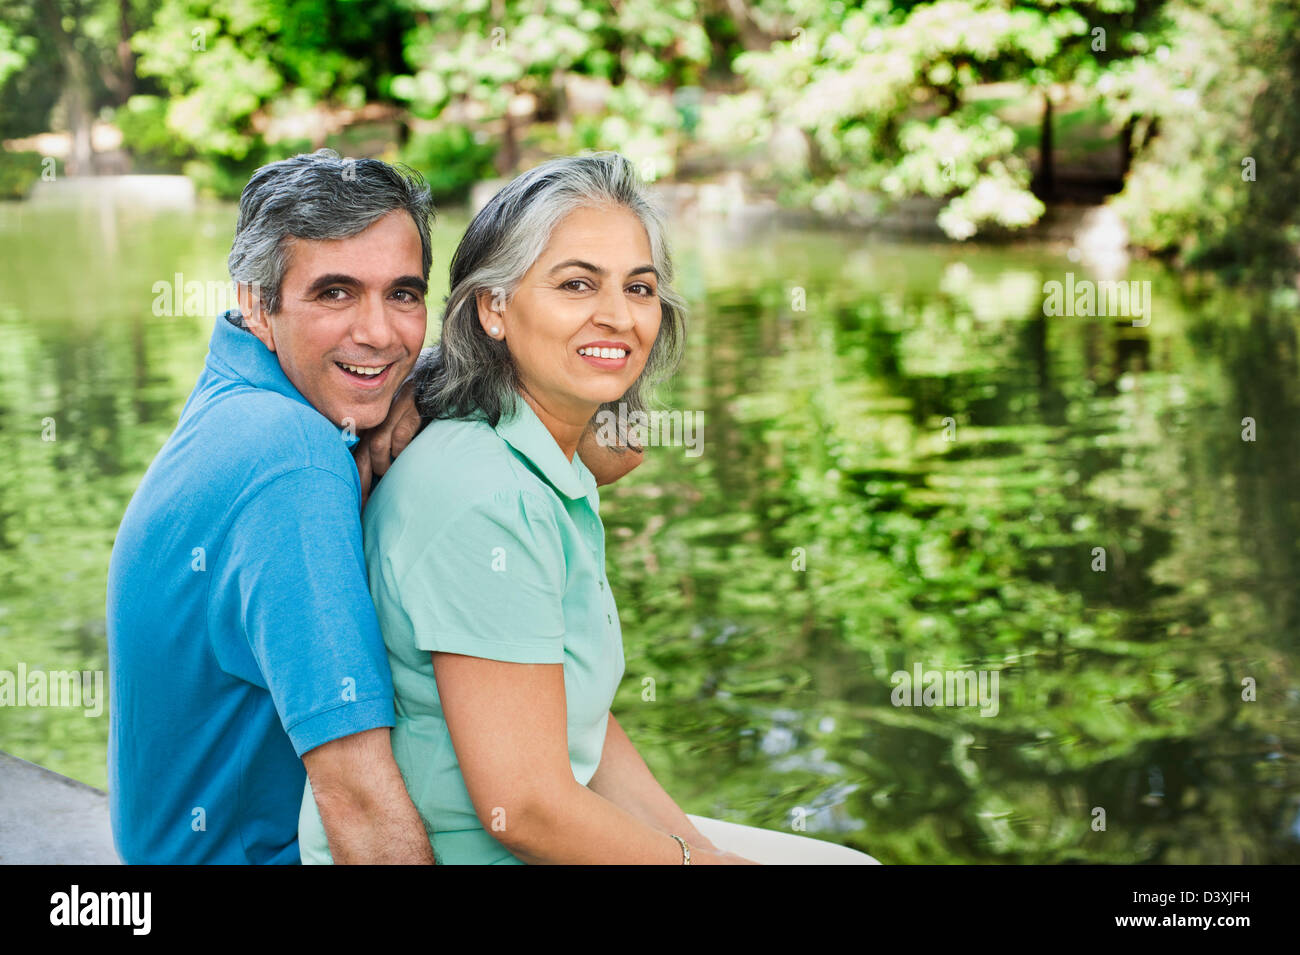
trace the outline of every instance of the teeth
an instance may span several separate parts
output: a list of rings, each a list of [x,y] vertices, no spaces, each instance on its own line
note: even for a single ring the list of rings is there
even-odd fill
[[[609,348],[583,347],[578,350],[580,355],[584,355],[609,359],[620,359],[626,357],[627,350],[620,348]]]
[[[370,368],[346,364],[340,362],[339,365],[347,370],[360,375],[369,376],[375,376],[380,374],[388,367],[387,365],[374,368]]]

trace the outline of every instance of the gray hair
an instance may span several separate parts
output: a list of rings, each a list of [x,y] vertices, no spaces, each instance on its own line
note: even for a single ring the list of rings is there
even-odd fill
[[[451,261],[450,288],[443,314],[440,346],[430,359],[421,362],[415,373],[415,397],[424,419],[469,417],[481,413],[493,427],[504,413],[513,410],[519,387],[518,369],[506,343],[486,335],[478,319],[477,296],[485,292],[508,303],[526,274],[539,259],[559,223],[578,207],[619,205],[635,214],[645,229],[658,278],[657,289],[661,307],[660,327],[641,374],[620,399],[602,404],[619,422],[646,410],[645,386],[671,373],[680,361],[685,339],[685,303],[671,285],[673,270],[662,212],[647,193],[630,161],[613,151],[552,159],[522,174],[501,189],[472,220]],[[626,406],[627,418],[617,414],[620,402]]]
[[[393,210],[405,210],[410,214],[419,232],[422,250],[422,276],[427,280],[432,261],[430,221],[434,213],[431,193],[420,174],[404,166],[394,166],[375,159],[344,159],[334,150],[322,149],[267,164],[256,170],[242,192],[238,220],[227,266],[234,282],[251,285],[259,291],[263,309],[273,315],[281,306],[281,285],[287,268],[293,238],[320,240],[346,238],[357,234]]]

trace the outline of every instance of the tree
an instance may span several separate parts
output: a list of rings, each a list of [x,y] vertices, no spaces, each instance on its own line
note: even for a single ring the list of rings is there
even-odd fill
[[[719,137],[766,149],[778,145],[770,168],[790,198],[831,214],[872,214],[881,200],[920,195],[946,199],[938,223],[952,238],[967,238],[989,223],[1014,228],[1033,223],[1045,208],[1030,190],[1030,166],[1018,152],[1015,131],[969,96],[976,87],[993,81],[1019,79],[1048,93],[1051,83],[1081,77],[1091,80],[1109,67],[1110,52],[1091,47],[1098,27],[1126,36],[1154,19],[1158,4],[1149,0],[1083,0],[1079,2],[1020,4],[990,0],[941,0],[935,3],[893,3],[871,0],[847,13],[837,4],[804,13],[808,18],[787,41],[737,57],[735,67],[751,90],[724,101],[705,124],[719,129]]]
[[[94,172],[91,126],[100,108],[123,104],[135,87],[135,63],[128,41],[137,27],[150,19],[159,0],[0,0],[0,99],[4,104],[0,119],[0,132],[12,137],[48,130],[55,106],[61,106],[61,121],[72,138],[68,169],[73,175]]]
[[[1288,0],[1245,5],[1226,0],[1177,0],[1169,6],[1169,45],[1130,65],[1118,77],[1115,98],[1133,119],[1138,150],[1128,182],[1118,204],[1136,242],[1187,265],[1220,269],[1230,278],[1273,282],[1294,277],[1300,269],[1300,130],[1293,119],[1300,110],[1300,11]]]
[[[622,0],[612,4],[590,0],[568,0],[540,5],[527,0],[466,3],[449,0],[422,0],[424,14],[406,39],[407,60],[413,73],[394,79],[393,92],[421,116],[432,118],[451,107],[474,122],[495,125],[502,131],[497,171],[505,176],[518,167],[521,127],[530,116],[517,107],[521,98],[531,98],[538,113],[552,113],[562,107],[565,73],[598,77],[631,91],[629,98],[642,105],[636,94],[647,87],[691,81],[710,60],[711,49],[694,0]]]

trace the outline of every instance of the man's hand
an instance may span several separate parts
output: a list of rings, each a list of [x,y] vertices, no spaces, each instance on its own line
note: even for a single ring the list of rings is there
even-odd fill
[[[598,486],[608,485],[622,477],[638,466],[644,459],[643,449],[629,445],[621,450],[602,445],[597,439],[595,430],[589,428],[581,438],[578,448],[578,454],[582,461],[592,473]]]
[[[414,438],[420,429],[421,419],[414,402],[414,383],[408,379],[396,392],[388,414],[382,423],[361,433],[358,442],[352,450],[360,479],[363,508],[367,502],[373,478],[384,475],[394,459]]]
[[[304,754],[303,759],[328,840],[331,856],[336,864],[435,864],[429,837],[411,800],[392,754],[389,727],[364,731],[326,743]]]

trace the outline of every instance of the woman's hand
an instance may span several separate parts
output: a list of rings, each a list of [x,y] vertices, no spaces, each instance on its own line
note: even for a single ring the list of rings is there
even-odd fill
[[[653,827],[667,833],[674,833],[684,839],[691,848],[691,864],[757,864],[734,853],[720,849],[698,830],[658,782],[611,711],[607,719],[605,739],[600,764],[588,784],[589,788]]]

